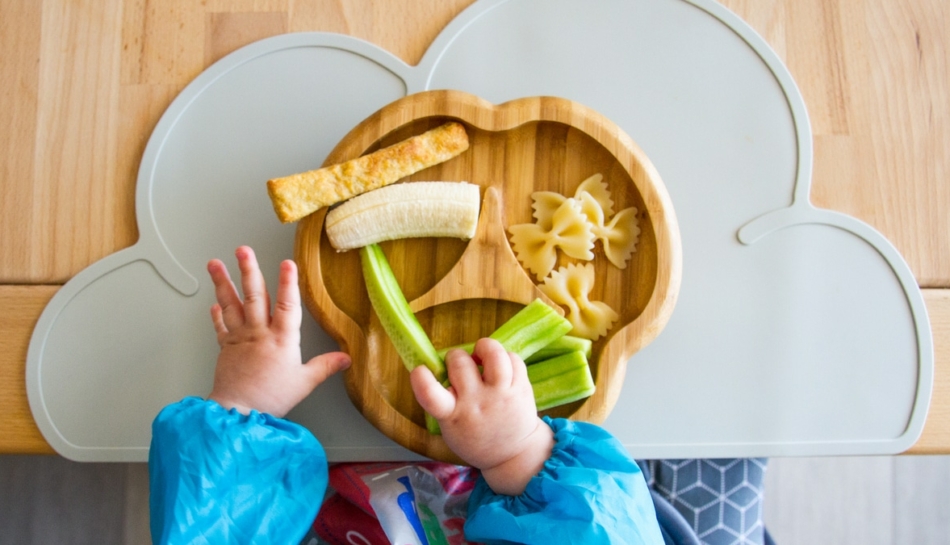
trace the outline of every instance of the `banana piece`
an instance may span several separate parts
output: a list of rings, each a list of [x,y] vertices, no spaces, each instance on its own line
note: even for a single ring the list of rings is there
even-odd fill
[[[383,187],[352,198],[329,211],[326,217],[325,230],[331,245],[340,252],[387,240],[420,237],[448,237],[471,239],[475,233],[480,207],[480,193],[478,185],[461,182],[406,182]]]

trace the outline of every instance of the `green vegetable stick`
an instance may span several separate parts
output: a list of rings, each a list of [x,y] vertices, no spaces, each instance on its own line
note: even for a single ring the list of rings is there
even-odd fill
[[[592,352],[592,341],[584,338],[568,335],[564,335],[545,346],[523,361],[527,364],[531,364],[571,352],[578,351],[583,352],[589,360]],[[474,348],[474,342],[438,349],[438,355],[444,359],[446,354],[453,349],[461,349],[471,354]]]
[[[444,360],[448,352],[454,349],[461,349],[465,351],[470,354],[473,352],[475,343],[471,342],[452,346],[437,350],[438,355]]]
[[[430,435],[441,435],[441,430],[440,426],[438,422],[433,416],[426,412],[425,414],[425,418],[427,430]]]
[[[430,369],[439,381],[446,380],[446,372],[444,364],[416,317],[412,312],[406,299],[399,286],[384,254],[377,243],[361,248],[360,252],[363,274],[371,304],[380,320],[381,325],[395,347],[406,368],[410,371],[419,365],[424,365]]]
[[[588,397],[593,394],[596,389],[587,360],[586,354],[582,351],[575,351],[527,366],[528,378],[532,385],[533,392],[538,412]],[[429,432],[436,435],[441,434],[438,422],[426,412],[426,424]]]
[[[545,304],[540,299],[536,299],[495,330],[489,337],[499,341],[507,351],[516,353],[527,363],[529,359],[537,361],[572,351],[586,351],[589,357],[591,346],[591,340],[568,336],[562,332],[571,330],[570,323]],[[443,360],[448,351],[457,348],[462,349],[471,354],[476,343],[472,342],[442,349],[437,352]],[[550,349],[547,356],[539,358],[534,354]]]
[[[565,404],[588,397],[593,394],[596,388],[587,360],[583,352],[576,351],[527,366],[529,381],[531,382],[538,411]]]
[[[541,300],[535,299],[492,333],[489,338],[499,341],[505,349],[518,355],[521,359],[525,360],[542,348],[564,335],[573,328],[570,322]]]
[[[582,352],[589,361],[592,351],[592,341],[584,338],[569,335],[565,335],[547,345],[525,360],[525,363],[531,364],[546,360],[558,356],[572,352]]]

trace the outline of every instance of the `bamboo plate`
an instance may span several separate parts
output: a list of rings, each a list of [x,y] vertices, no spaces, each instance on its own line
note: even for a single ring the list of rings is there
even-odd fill
[[[477,234],[472,241],[433,238],[398,240],[381,244],[412,309],[437,348],[472,341],[488,334],[535,297],[544,297],[535,285],[541,281],[521,266],[508,244],[507,226],[532,221],[531,192],[545,190],[573,196],[578,185],[591,174],[602,173],[614,199],[614,210],[636,206],[641,232],[637,249],[624,269],[617,269],[606,260],[599,242],[595,248],[596,283],[590,299],[604,301],[621,315],[606,336],[595,342],[590,364],[598,391],[591,398],[548,410],[544,414],[600,423],[608,416],[619,395],[629,357],[657,337],[671,315],[681,279],[681,245],[675,216],[665,188],[656,170],[637,145],[606,117],[566,99],[540,97],[520,99],[497,106],[459,91],[431,91],[408,96],[382,108],[348,133],[326,159],[324,165],[336,164],[376,150],[452,120],[465,124],[470,140],[470,150],[447,162],[419,172],[406,180],[458,180],[480,185],[483,199]],[[412,394],[407,373],[371,307],[363,282],[358,251],[335,252],[323,232],[325,208],[299,222],[294,255],[299,266],[304,303],[323,328],[352,356],[353,364],[343,377],[349,397],[365,417],[384,434],[406,448],[430,458],[459,463],[440,437],[427,434],[423,412]],[[573,262],[561,254],[557,266]]]

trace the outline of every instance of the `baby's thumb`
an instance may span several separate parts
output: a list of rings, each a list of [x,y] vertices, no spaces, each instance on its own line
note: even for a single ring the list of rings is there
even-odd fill
[[[334,374],[344,369],[348,368],[351,363],[350,357],[345,352],[330,352],[315,357],[310,360],[303,366],[306,374],[310,379],[312,384],[312,388],[316,388]]]
[[[437,419],[441,419],[451,414],[455,406],[455,398],[453,394],[435,379],[431,371],[421,364],[410,373],[410,383],[417,401],[424,410]]]

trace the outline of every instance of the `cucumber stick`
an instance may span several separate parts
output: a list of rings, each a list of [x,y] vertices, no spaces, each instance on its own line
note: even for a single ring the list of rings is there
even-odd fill
[[[585,352],[581,351],[574,351],[527,366],[529,382],[531,383],[537,409],[541,411],[588,397],[593,394],[596,389]],[[428,431],[436,436],[441,433],[438,422],[427,412],[425,416]]]
[[[410,308],[404,295],[381,248],[376,243],[360,248],[361,263],[364,279],[371,304],[380,320],[381,325],[395,347],[406,368],[410,371],[420,365],[424,365],[432,371],[437,380],[442,381],[446,379],[446,369],[441,358]]]
[[[448,352],[454,349],[461,349],[465,351],[470,354],[473,352],[475,342],[456,345],[437,350],[438,355],[444,360]]]
[[[526,364],[531,364],[571,352],[582,351],[589,360],[592,352],[592,341],[584,338],[568,335],[564,335],[545,346],[524,360]],[[461,349],[471,354],[474,349],[474,342],[438,349],[438,353],[443,360],[448,352],[453,349]]]
[[[529,381],[531,382],[538,411],[565,404],[588,397],[593,394],[596,389],[586,357],[583,352],[576,351],[527,366]]]
[[[441,430],[440,425],[436,419],[427,412],[425,414],[426,428],[430,435],[441,435]]]
[[[521,359],[525,360],[542,348],[564,335],[573,328],[572,324],[540,299],[535,299],[492,333],[489,337],[498,341],[508,351],[517,354]]]
[[[553,357],[577,351],[582,352],[589,361],[592,351],[592,341],[584,338],[568,335],[564,335],[539,350],[534,354],[525,359],[525,364],[531,364],[553,358]]]
[[[556,354],[562,354],[574,347],[586,365],[586,358],[590,356],[591,342],[585,339],[571,338],[576,340],[564,341],[566,334],[573,327],[568,320],[560,315],[540,299],[535,299],[492,333],[489,337],[496,340],[508,351],[517,354],[524,360],[530,359],[537,352],[557,342],[555,349]],[[426,412],[426,423],[429,433],[436,435],[441,433],[437,421]],[[446,348],[438,353],[443,360],[447,352],[453,348],[460,348],[471,354],[474,349],[474,342],[456,347]],[[552,389],[548,384],[547,389]]]
[[[580,343],[562,340],[572,327],[569,321],[539,299],[535,300],[522,309],[492,333],[489,337],[497,341],[509,352],[513,352],[526,361],[539,351],[555,343],[566,346],[554,355],[576,350],[590,349],[590,342],[583,344],[584,339],[577,339]],[[469,343],[447,348],[437,352],[443,359],[450,349],[459,348],[471,354],[475,343]]]

